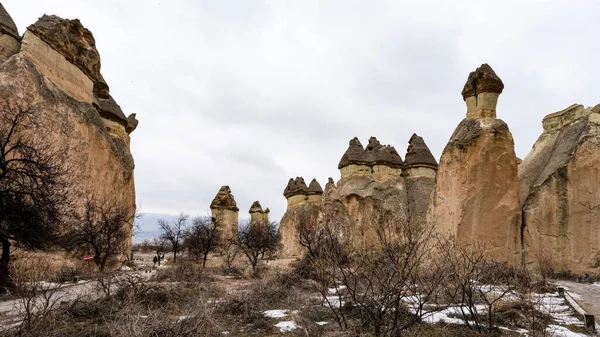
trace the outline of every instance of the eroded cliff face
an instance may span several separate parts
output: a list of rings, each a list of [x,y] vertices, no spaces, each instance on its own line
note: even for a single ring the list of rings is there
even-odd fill
[[[441,234],[454,239],[457,244],[464,245],[478,244],[490,249],[491,258],[516,264],[520,257],[519,233],[521,212],[518,195],[517,164],[512,136],[505,122],[496,118],[495,104],[503,86],[500,80],[489,66],[483,65],[471,74],[463,91],[464,97],[467,104],[467,117],[457,127],[442,154],[438,169],[435,193],[429,219]]]
[[[17,52],[3,62],[0,58],[0,92],[4,100],[16,102],[34,111],[42,122],[29,128],[34,134],[45,138],[49,143],[59,145],[68,151],[67,165],[73,182],[72,194],[81,207],[88,198],[104,202],[115,202],[126,206],[135,211],[134,161],[129,149],[130,137],[124,126],[111,129],[109,120],[103,118],[93,103],[94,97],[94,84],[100,76],[100,58],[93,42],[93,36],[76,20],[64,20],[54,16],[45,16],[27,29]],[[96,55],[94,64],[90,69],[94,70],[93,74],[86,70],[86,65],[73,63],[79,60],[83,48]],[[53,30],[65,32],[65,36],[51,38]],[[85,38],[75,33],[86,31]],[[130,243],[124,255],[129,255]]]
[[[573,105],[566,109],[546,116],[543,121],[544,131],[534,145],[532,150],[519,166],[520,198],[523,209],[523,245],[526,263],[548,263],[558,270],[577,272],[587,272],[598,269],[600,264],[600,187],[600,106],[593,108],[585,108],[581,105]]]

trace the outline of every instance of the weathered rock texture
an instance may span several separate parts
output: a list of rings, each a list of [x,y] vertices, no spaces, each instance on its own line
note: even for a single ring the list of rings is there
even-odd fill
[[[572,105],[566,109],[546,116],[542,122],[544,130],[531,151],[519,166],[520,200],[523,207],[523,246],[525,254],[525,262],[551,263],[553,267],[563,271],[584,272],[598,269],[600,263],[600,108],[585,108],[581,105]]]
[[[339,166],[341,177],[337,184],[330,177],[324,192],[314,179],[307,188],[303,178],[290,179],[284,193],[288,201],[288,207],[280,226],[284,249],[284,257],[298,257],[305,253],[305,247],[299,243],[302,239],[306,245],[315,232],[326,226],[337,234],[341,240],[350,244],[355,248],[368,249],[375,249],[381,245],[381,238],[390,238],[398,234],[397,228],[408,226],[424,226],[430,201],[430,196],[434,186],[437,163],[421,137],[414,134],[409,143],[408,156],[410,163],[404,163],[392,145],[383,145],[374,137],[370,137],[368,146],[364,149],[359,140],[354,137],[349,143],[349,147],[340,160]]]
[[[249,210],[249,211],[251,218],[251,223],[266,223],[270,220],[268,215],[270,211],[269,208],[263,209],[259,201],[255,201],[251,206]]]
[[[497,98],[503,87],[502,82],[488,65],[484,64],[470,75],[463,91],[463,97],[467,104],[467,118],[459,123],[442,154],[437,173],[437,178],[430,219],[440,233],[452,238],[460,245],[480,244],[489,248],[492,258],[517,264],[520,256],[519,233],[521,213],[518,194],[517,165],[512,136],[505,122],[495,118]]]
[[[286,212],[280,221],[279,232],[280,233],[283,247],[281,256],[287,258],[300,258],[305,252],[305,248],[301,243],[302,237],[309,236],[316,232],[318,220],[320,214],[322,197],[323,191],[316,179],[312,180],[308,187],[302,177],[290,178],[283,195],[287,198],[288,206]]]
[[[12,18],[7,12],[0,2],[0,65],[5,61],[11,56],[19,52],[20,46],[20,36],[17,28]]]
[[[210,208],[212,213],[212,217],[214,217],[225,235],[227,239],[237,238],[238,232],[238,215],[239,209],[229,186],[222,186],[211,203]]]
[[[84,73],[75,62],[79,62],[85,55],[94,55],[93,69],[97,75],[100,70],[100,58],[93,42],[93,36],[77,21],[64,20],[54,16],[50,17],[44,16],[39,22],[31,26],[24,35],[20,51],[14,54],[0,65],[0,91],[2,98],[19,102],[23,101],[40,116],[44,123],[31,126],[30,130],[43,137],[53,144],[59,144],[67,149],[69,155],[67,164],[74,182],[73,193],[82,206],[88,197],[101,201],[115,201],[135,210],[134,162],[129,149],[129,134],[125,133],[113,132],[107,127],[106,120],[92,104],[93,80]],[[5,10],[0,5],[0,31],[12,38],[19,37],[15,29],[7,28]],[[43,40],[32,31],[45,32],[42,28],[51,26],[63,33],[53,39]],[[83,29],[86,33],[80,34]]]

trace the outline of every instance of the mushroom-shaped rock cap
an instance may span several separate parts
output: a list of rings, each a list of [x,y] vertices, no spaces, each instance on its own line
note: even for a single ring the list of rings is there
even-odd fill
[[[418,136],[417,134],[413,134],[409,141],[409,143],[405,159],[405,164],[408,166],[417,166],[421,165],[428,166],[433,166],[437,167],[438,164],[431,152],[425,143],[422,137]]]
[[[360,165],[368,164],[365,157],[365,152],[363,147],[358,138],[355,137],[349,141],[349,146],[348,148],[342,157],[338,165],[338,169],[348,166],[352,164],[356,164]]]
[[[263,210],[261,205],[259,201],[258,200],[254,202],[253,203],[249,209],[249,213],[253,213],[258,212],[263,213]]]
[[[58,17],[54,15],[43,15],[37,22],[27,28],[29,30],[76,66],[94,82],[100,81],[100,56],[96,48],[95,40],[91,32],[83,26],[78,19],[71,20]]]
[[[308,194],[312,194],[317,195],[323,194],[323,190],[321,186],[316,179],[313,179],[310,183],[308,189]]]
[[[20,40],[20,36],[18,32],[18,30],[15,23],[11,17],[5,9],[1,3],[0,4],[0,33],[5,34],[7,34],[13,37],[18,40]]]
[[[402,159],[393,146],[387,145],[383,145],[374,137],[369,138],[369,144],[365,151],[366,155],[366,159],[370,164],[375,165],[385,165],[391,167],[397,168],[401,168],[403,164]]]
[[[290,179],[287,186],[286,187],[283,194],[286,198],[297,195],[304,195],[308,194],[308,188],[303,178],[301,177],[297,177],[294,179]]]
[[[483,64],[470,74],[469,75],[467,81],[462,91],[463,99],[483,93],[488,92],[501,94],[503,90],[504,86],[502,81],[488,64]]]
[[[228,185],[226,185],[221,187],[219,191],[211,203],[210,208],[213,209],[227,209],[235,211],[239,211],[239,209]]]

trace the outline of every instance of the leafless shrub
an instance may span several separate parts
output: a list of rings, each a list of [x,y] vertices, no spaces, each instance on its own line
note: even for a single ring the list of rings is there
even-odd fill
[[[188,218],[189,220],[189,215],[181,213],[177,218],[170,223],[164,219],[159,219],[158,224],[162,232],[161,235],[161,239],[171,244],[173,255],[173,264],[175,264],[177,259],[177,253],[179,252],[180,246],[187,223]]]
[[[218,248],[221,243],[221,236],[220,225],[215,218],[208,217],[197,217],[193,219],[192,226],[185,231],[183,245],[187,250],[189,256],[198,261],[202,261],[202,267],[206,265],[207,258],[210,253],[218,249]]]
[[[254,272],[256,272],[260,260],[266,253],[275,253],[280,247],[281,238],[277,230],[278,223],[266,221],[258,221],[256,222],[248,222],[240,229],[238,238],[234,241],[239,249],[247,258]]]
[[[358,318],[366,328],[376,336],[398,335],[429,313],[441,309],[438,305],[431,305],[447,275],[446,266],[435,251],[432,229],[411,227],[407,222],[397,218],[392,212],[387,212],[372,220],[371,225],[376,234],[377,242],[372,243],[373,248],[357,247],[348,242],[340,241],[334,231],[325,224],[319,235],[319,248],[313,250],[314,259],[312,262],[317,283],[317,289],[326,305],[332,310],[340,327],[349,328],[348,315]]]

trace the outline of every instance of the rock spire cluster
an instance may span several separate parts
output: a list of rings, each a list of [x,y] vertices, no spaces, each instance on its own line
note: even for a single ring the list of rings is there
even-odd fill
[[[332,228],[341,240],[350,241],[354,247],[377,249],[377,232],[394,230],[385,228],[373,228],[374,219],[393,218],[393,222],[415,228],[430,226],[458,246],[485,249],[493,259],[515,265],[523,264],[527,266],[543,263],[560,272],[600,272],[600,127],[600,105],[587,108],[578,104],[548,115],[542,120],[543,132],[528,155],[522,160],[516,157],[513,139],[507,124],[497,117],[497,102],[504,88],[502,80],[488,64],[483,64],[469,75],[461,94],[467,106],[466,116],[456,128],[444,149],[438,164],[422,138],[413,133],[403,162],[392,146],[384,146],[373,136],[365,148],[356,137],[351,140],[339,163],[341,178],[336,184],[330,177],[319,203],[289,202],[296,195],[305,195],[307,191],[304,181],[298,178],[291,180],[284,194],[288,200],[288,207],[281,224],[286,256],[299,258],[304,252],[297,243],[298,236],[317,232],[325,225]]]

